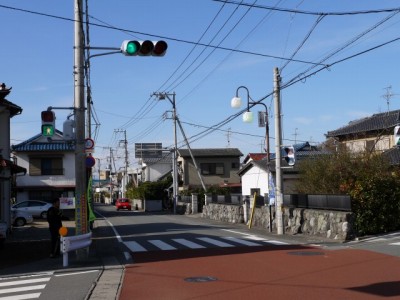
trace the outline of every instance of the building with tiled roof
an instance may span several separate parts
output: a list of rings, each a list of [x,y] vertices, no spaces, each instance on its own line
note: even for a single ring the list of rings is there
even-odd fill
[[[238,148],[204,148],[202,149],[182,149],[178,149],[178,166],[181,179],[180,189],[187,190],[193,188],[201,188],[202,184],[197,170],[192,159],[191,155],[193,155],[204,184],[207,187],[214,186],[231,187],[240,188],[240,178],[237,173],[240,167],[240,159],[243,154]]]
[[[354,152],[360,152],[364,151],[375,152],[380,152],[388,158],[392,165],[400,165],[400,154],[399,145],[396,145],[395,136],[395,129],[397,125],[400,125],[400,110],[395,110],[382,113],[378,113],[358,120],[352,121],[347,125],[327,133],[326,137],[334,140],[338,144],[345,145],[350,150]]]
[[[17,178],[17,184],[18,188],[16,197],[18,202],[25,200],[41,200],[50,202],[54,198],[59,198],[61,197],[70,198],[74,197],[75,185],[75,148],[74,144],[63,140],[63,135],[61,131],[56,130],[54,136],[50,138],[38,134],[27,140],[19,144],[11,146],[12,152],[17,159],[19,164],[27,170],[26,176],[21,176]]]

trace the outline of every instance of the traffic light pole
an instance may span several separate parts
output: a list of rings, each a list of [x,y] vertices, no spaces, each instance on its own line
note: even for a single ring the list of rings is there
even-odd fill
[[[86,169],[85,162],[86,158],[85,149],[85,113],[84,90],[84,49],[83,26],[83,12],[82,1],[74,0],[74,7],[75,22],[74,27],[74,105],[74,109],[76,125],[75,131],[76,135],[75,156],[75,204],[76,210],[75,214],[76,234],[79,235],[87,233],[89,228],[87,218],[86,179]]]

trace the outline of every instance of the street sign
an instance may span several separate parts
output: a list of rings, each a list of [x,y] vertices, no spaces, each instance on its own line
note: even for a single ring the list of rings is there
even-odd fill
[[[86,159],[85,163],[87,168],[92,168],[95,164],[95,158],[94,158],[90,155],[86,157]]]
[[[94,140],[90,138],[86,138],[85,141],[85,149],[88,150],[93,149],[94,145]]]

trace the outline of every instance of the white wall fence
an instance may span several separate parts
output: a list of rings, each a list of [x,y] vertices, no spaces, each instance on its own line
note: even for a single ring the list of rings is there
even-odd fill
[[[69,263],[69,252],[81,249],[85,249],[87,256],[89,251],[89,246],[90,246],[92,242],[91,237],[92,237],[92,233],[90,232],[86,234],[71,236],[61,237],[61,251],[63,254],[63,267],[67,267]]]

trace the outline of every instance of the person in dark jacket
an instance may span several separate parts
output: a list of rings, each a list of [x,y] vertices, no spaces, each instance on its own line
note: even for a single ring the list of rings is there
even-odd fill
[[[53,206],[48,209],[47,214],[47,220],[49,224],[49,228],[51,237],[51,250],[50,257],[55,257],[60,255],[60,237],[59,230],[62,226],[62,214],[59,208],[60,206],[60,201],[58,198],[54,198],[52,202]]]

